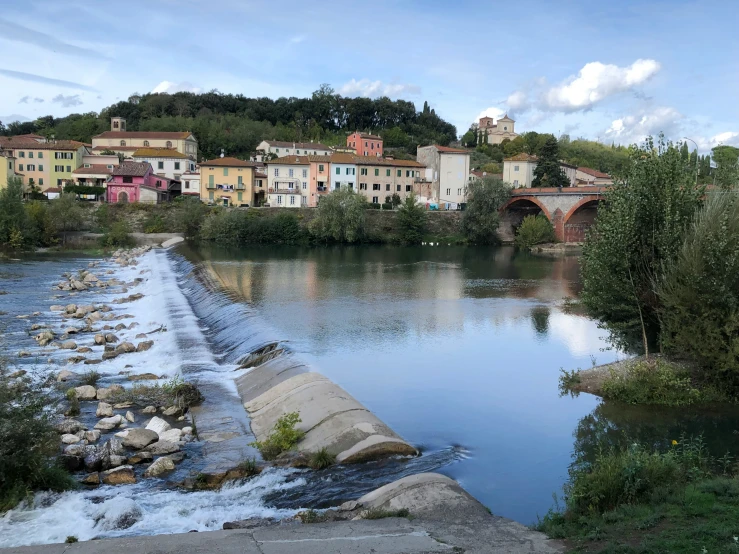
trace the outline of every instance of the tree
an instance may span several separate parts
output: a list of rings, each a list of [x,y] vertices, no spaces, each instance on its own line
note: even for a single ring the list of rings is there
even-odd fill
[[[312,233],[320,240],[352,243],[358,241],[364,236],[365,214],[365,208],[366,200],[364,196],[357,194],[351,189],[340,189],[332,192],[321,199],[318,206],[316,216],[310,226]]]
[[[478,140],[478,133],[474,124],[461,138],[461,142],[465,147],[473,148],[477,146]]]
[[[712,156],[713,160],[717,165],[715,172],[715,183],[723,189],[730,189],[735,187],[739,182],[739,148],[728,146],[717,146],[712,149]]]
[[[466,209],[463,213],[462,224],[462,231],[469,242],[475,244],[495,244],[499,242],[497,231],[500,221],[499,210],[510,197],[510,188],[499,178],[489,177],[472,181],[468,187],[468,198]]]
[[[62,244],[66,244],[67,231],[77,229],[81,224],[83,216],[82,210],[78,202],[74,193],[64,192],[56,199],[51,201],[49,205],[49,216],[56,228],[61,230],[63,234]]]
[[[114,151],[110,149],[105,149],[101,151],[101,155],[116,155],[115,151]]]
[[[655,290],[666,264],[676,257],[682,240],[683,233],[701,202],[703,187],[695,187],[694,176],[685,168],[679,150],[661,136],[656,144],[650,137],[642,147],[632,147],[630,164],[624,181],[608,190],[598,212],[598,217],[586,237],[581,260],[581,273],[583,281],[582,299],[591,314],[602,322],[601,326],[608,330],[612,344],[626,350],[642,350],[648,354],[650,345],[658,344],[660,335],[659,314],[661,302]]]
[[[175,224],[178,230],[184,233],[186,238],[194,238],[198,236],[208,209],[199,198],[180,196],[177,201],[181,208],[176,211]]]
[[[529,250],[533,245],[555,242],[556,240],[553,226],[547,217],[543,213],[535,216],[531,215],[525,217],[516,232],[515,243],[519,248]]]
[[[558,144],[555,136],[549,136],[540,150],[536,167],[534,171],[534,178],[532,182],[532,187],[566,187],[570,185],[570,181],[562,170],[560,165]]]
[[[24,232],[26,228],[26,215],[23,204],[23,185],[20,178],[17,177],[8,179],[6,188],[0,189],[0,245],[9,245],[14,248],[19,248],[25,241]]]
[[[398,211],[398,220],[400,231],[400,239],[403,244],[416,244],[420,243],[425,232],[427,218],[425,208],[417,202],[416,195],[412,194],[405,199]]]
[[[680,148],[681,159],[682,159],[684,163],[689,164],[690,154],[688,147],[687,142],[683,142]]]

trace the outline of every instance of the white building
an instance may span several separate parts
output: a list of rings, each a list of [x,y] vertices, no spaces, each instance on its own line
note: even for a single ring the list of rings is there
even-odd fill
[[[200,174],[197,170],[193,172],[187,171],[180,176],[182,196],[183,195],[200,197]]]
[[[140,162],[148,162],[152,167],[155,174],[164,176],[170,179],[180,180],[181,175],[187,172],[194,172],[196,164],[184,154],[174,149],[162,148],[141,148],[134,151],[132,156],[135,161]]]
[[[468,178],[470,171],[470,151],[434,145],[417,148],[417,161],[427,168],[426,176],[432,183],[432,194],[440,204],[456,204],[465,202],[467,190]]]
[[[267,201],[271,207],[288,207],[297,208],[306,204],[309,193],[310,171],[310,162],[307,156],[300,156],[292,155],[274,159],[267,162],[267,176],[268,190]]]
[[[351,154],[341,153],[337,153],[331,156],[330,177],[330,190],[336,190],[342,188],[348,188],[357,191],[357,166],[355,156]]]
[[[515,188],[530,188],[534,179],[534,172],[537,166],[538,160],[537,156],[524,153],[520,153],[510,158],[504,159],[503,170],[503,181],[510,184]],[[560,166],[570,182],[570,186],[576,186],[577,182],[577,167],[560,161]]]
[[[264,140],[257,145],[255,157],[254,155],[251,161],[266,162],[270,159],[282,157],[289,155],[297,155],[301,156],[312,155],[329,155],[333,152],[329,147],[319,143],[288,142],[282,141],[270,141]]]

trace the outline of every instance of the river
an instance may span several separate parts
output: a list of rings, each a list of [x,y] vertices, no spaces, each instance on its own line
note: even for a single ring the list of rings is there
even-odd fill
[[[683,434],[702,433],[716,455],[734,449],[733,431],[739,427],[736,410],[667,410],[614,405],[589,395],[559,396],[559,369],[585,368],[625,356],[609,349],[596,322],[569,310],[564,300],[575,298],[580,288],[577,257],[537,257],[508,248],[412,247],[253,247],[238,249],[184,246],[175,251],[153,253],[143,266],[158,278],[147,293],[155,300],[133,311],[137,321],[167,324],[180,335],[150,351],[163,373],[173,374],[185,364],[195,367],[203,378],[226,383],[238,358],[265,339],[280,340],[290,353],[335,381],[424,454],[419,459],[334,468],[325,473],[277,470],[223,492],[184,493],[155,484],[52,495],[0,518],[0,545],[48,542],[64,536],[64,529],[49,530],[74,507],[85,531],[79,538],[214,529],[228,518],[291,515],[297,508],[331,506],[412,472],[436,470],[455,479],[493,512],[530,525],[552,506],[552,494],[559,494],[574,454],[591,456],[599,445],[636,439],[664,443]],[[0,262],[0,302],[10,352],[33,343],[15,314],[47,309],[53,298],[48,289],[61,272],[86,265],[87,259],[53,257]],[[142,520],[127,529],[104,528],[95,514],[101,504],[123,496],[140,505]],[[147,368],[153,359],[142,357],[138,364]]]

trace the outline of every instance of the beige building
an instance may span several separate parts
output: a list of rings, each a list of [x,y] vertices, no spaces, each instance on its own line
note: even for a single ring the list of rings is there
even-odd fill
[[[431,182],[431,197],[425,200],[442,204],[456,204],[465,202],[467,190],[468,177],[470,172],[470,152],[466,150],[433,145],[417,148],[417,160],[421,165],[426,167],[425,178]]]
[[[578,167],[576,171],[576,182],[577,186],[606,186],[613,185],[614,182],[612,177],[605,173],[586,167]]]
[[[256,164],[231,157],[222,157],[200,163],[200,199],[207,203],[228,206],[242,206],[246,205],[253,206],[255,201],[258,200],[254,185]]]
[[[190,159],[196,161],[198,152],[198,144],[193,134],[189,132],[149,132],[127,131],[125,118],[113,117],[111,121],[111,130],[96,136],[92,138],[92,149],[94,153],[99,153],[105,150],[111,150],[117,153],[121,153],[130,158],[135,151],[141,148],[162,148],[173,149],[183,154]]]
[[[82,165],[83,157],[88,153],[85,144],[76,141],[62,140],[52,140],[42,142],[34,138],[14,137],[0,137],[0,147],[11,154],[15,159],[15,172],[22,180],[26,187],[35,186],[42,192],[50,188],[57,188],[74,181],[73,172]]]
[[[307,205],[310,197],[311,180],[310,171],[311,164],[309,156],[290,155],[274,159],[267,164],[267,173],[268,193],[267,200],[272,207],[285,207],[296,208]]]
[[[15,171],[15,160],[10,151],[4,150],[0,147],[0,189],[6,188],[8,180],[13,178],[16,176]]]
[[[255,154],[252,161],[265,162],[273,159],[291,155],[329,155],[333,152],[329,147],[319,143],[292,142],[268,140],[264,140],[257,145]]]
[[[489,144],[501,144],[506,139],[512,140],[519,135],[514,131],[515,121],[510,118],[506,114],[496,122],[490,117],[483,117],[479,119],[479,130],[483,133],[487,135]]]
[[[520,153],[513,157],[504,159],[503,170],[503,181],[510,184],[515,188],[530,188],[535,177],[534,172],[537,166],[538,160],[537,156],[524,153]],[[577,182],[576,176],[577,172],[577,167],[564,162],[560,162],[560,167],[567,177],[571,186],[576,186]]]
[[[416,161],[406,160],[397,160],[385,158],[378,158],[371,156],[354,156],[358,168],[357,183],[357,192],[366,197],[370,203],[385,203],[388,197],[398,194],[402,200],[414,193],[418,196],[416,188],[416,183],[422,176],[424,165]]]

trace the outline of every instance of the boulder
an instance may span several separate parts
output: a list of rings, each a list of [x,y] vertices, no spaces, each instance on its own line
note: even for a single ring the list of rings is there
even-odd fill
[[[103,430],[108,431],[114,429],[120,425],[122,421],[122,417],[119,415],[115,415],[115,416],[104,418],[97,422],[95,429]]]
[[[136,348],[136,352],[140,352],[147,351],[153,346],[154,342],[155,341],[150,340],[139,342]]]
[[[87,451],[86,445],[78,443],[74,443],[69,445],[64,448],[63,452],[65,456],[84,457]]]
[[[146,429],[156,432],[158,436],[167,431],[171,430],[171,425],[164,420],[160,418],[155,416],[149,422],[146,426]]]
[[[162,411],[162,414],[169,417],[177,417],[181,415],[182,409],[176,406],[172,406],[167,408]]]
[[[135,417],[132,411],[127,411],[125,415],[125,418],[128,422],[133,423],[135,422]]]
[[[29,357],[32,355],[31,352],[24,350],[22,350],[18,352],[17,356],[21,358]]]
[[[99,280],[94,274],[88,273],[83,280],[83,283],[97,283]]]
[[[130,381],[151,380],[158,380],[159,378],[160,377],[152,373],[144,373],[142,374],[131,375],[126,378]]]
[[[62,434],[73,434],[78,432],[87,428],[80,422],[74,419],[65,419],[56,425],[57,431]]]
[[[77,328],[73,327],[68,327],[70,328],[66,328],[64,331],[65,334],[70,335],[76,334],[80,331]]]
[[[47,341],[41,346],[43,346],[49,342],[54,339],[55,335],[51,330],[45,330],[35,336],[34,338],[37,342],[42,343],[42,341]]]
[[[117,351],[104,351],[102,355],[102,360],[108,360],[116,358],[119,354]]]
[[[128,465],[124,465],[119,467],[103,472],[101,478],[103,483],[109,485],[135,484],[136,480],[132,466]]]
[[[192,428],[191,426],[187,426],[182,428],[182,435],[192,435]]]
[[[83,362],[87,359],[83,356],[73,356],[67,359],[67,364],[77,364],[81,362]]]
[[[97,345],[103,345],[106,343],[105,336],[104,334],[99,333],[94,336],[94,343]]]
[[[18,370],[14,372],[13,372],[8,375],[8,378],[13,379],[15,379],[23,376],[27,374],[27,370]]]
[[[107,333],[104,337],[106,343],[115,343],[119,341],[119,339],[115,334],[111,333]]]
[[[135,352],[136,348],[132,343],[128,342],[123,342],[117,346],[115,350],[118,354]]]
[[[128,464],[135,465],[140,463],[144,463],[149,462],[153,460],[153,456],[150,452],[146,451],[141,451],[131,456],[127,460]]]
[[[135,339],[146,339],[147,337],[148,336],[144,333],[138,333],[135,337]]]
[[[170,454],[180,451],[180,445],[171,442],[165,441],[159,441],[154,443],[147,447],[147,451],[151,452],[154,455],[163,455]]]
[[[77,310],[77,306],[74,304],[68,304],[65,309],[65,310],[67,314],[72,314],[76,312]]]
[[[73,350],[77,349],[77,343],[72,340],[68,340],[63,342],[58,346],[62,349],[66,349]]]
[[[159,440],[169,442],[175,443],[180,442],[182,435],[182,430],[174,428],[163,432],[159,434]]]
[[[117,324],[114,328],[115,331],[119,331],[124,330],[127,328],[125,324],[119,323],[121,324]]]
[[[80,291],[88,290],[87,289],[88,287],[82,282],[78,280],[72,280],[71,284],[74,289]]]
[[[154,406],[146,406],[142,411],[143,414],[152,414],[156,413],[156,407]]]
[[[89,314],[88,313],[87,319],[88,323],[93,323],[98,321],[102,319],[102,315],[98,312],[96,311]]]
[[[108,467],[113,468],[121,466],[126,464],[126,457],[121,455],[111,454],[108,458]]]
[[[100,483],[100,475],[98,472],[94,472],[87,475],[80,480],[80,483],[90,486],[98,486]]]
[[[65,306],[59,305],[54,305],[50,306],[50,311],[55,312],[60,312],[65,311]]]
[[[122,385],[114,384],[107,388],[101,388],[97,389],[97,400],[106,400],[111,396],[123,390]]]
[[[64,434],[61,438],[62,443],[68,445],[76,444],[76,443],[80,442],[80,438],[75,434]]]
[[[128,327],[128,330],[131,330],[139,326],[140,325],[136,322],[132,322]]]
[[[76,395],[79,400],[95,400],[97,393],[95,387],[88,385],[84,385],[74,388]]]
[[[122,444],[127,447],[139,450],[159,440],[159,436],[155,431],[148,429],[134,428],[136,429],[129,429],[127,435],[123,440]]]
[[[112,405],[105,402],[99,402],[96,411],[96,417],[103,418],[109,418],[114,416]]]
[[[173,460],[167,456],[163,456],[154,461],[146,470],[144,473],[144,477],[156,477],[165,473],[171,471],[175,469],[175,464]]]
[[[97,442],[100,438],[101,434],[101,430],[94,430],[90,431],[85,431],[84,439],[88,441],[88,443],[92,443]]]
[[[102,363],[103,360],[101,359],[86,359],[84,362],[85,365],[94,365]]]
[[[123,409],[127,409],[131,407],[132,405],[131,403],[123,402],[125,403],[120,403],[113,405],[114,409],[119,409],[119,410]]]
[[[79,347],[77,350],[78,353],[82,354],[87,353],[91,353],[92,351],[93,350],[89,347]]]

